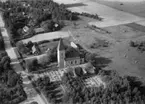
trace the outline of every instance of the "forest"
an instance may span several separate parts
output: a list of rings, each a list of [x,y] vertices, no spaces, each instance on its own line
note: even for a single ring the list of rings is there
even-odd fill
[[[27,98],[27,96],[23,88],[23,85],[21,76],[15,72],[13,68],[12,68],[10,64],[11,60],[10,59],[5,51],[1,51],[0,54],[0,104],[17,104],[23,101]]]
[[[133,77],[127,76],[122,77],[118,75],[118,73],[112,70],[113,71],[106,71],[102,70],[97,74],[104,76],[106,80],[107,86],[105,89],[102,85],[102,87],[85,87],[82,81],[83,80],[82,76],[80,77],[75,77],[75,78],[69,73],[65,73],[63,77],[61,82],[51,82],[50,81],[48,77],[42,78],[40,78],[36,81],[34,83],[37,87],[39,89],[44,92],[47,98],[54,104],[77,104],[77,103],[80,104],[144,104],[145,102],[145,90],[144,92],[145,86],[144,86],[141,85],[140,81],[134,80],[137,78]],[[65,88],[65,91],[63,93],[62,89],[58,88],[60,87],[60,85]]]
[[[17,41],[22,39],[29,38],[38,33],[34,31],[35,29],[39,28],[43,29],[43,32],[48,32],[57,31],[64,27],[65,25],[64,20],[71,21],[76,21],[80,19],[80,16],[84,16],[99,20],[101,20],[101,18],[97,15],[98,14],[94,15],[87,13],[78,13],[69,11],[64,4],[58,4],[54,2],[51,0],[23,0],[25,1],[10,0],[12,1],[0,2],[0,7],[4,10],[3,17],[4,21],[5,19],[6,26],[9,30],[9,32],[11,35],[12,42],[13,41]],[[26,31],[24,32],[23,30],[26,25],[28,29],[27,33]]]
[[[5,45],[4,47],[4,41],[0,30],[0,50],[4,50]]]

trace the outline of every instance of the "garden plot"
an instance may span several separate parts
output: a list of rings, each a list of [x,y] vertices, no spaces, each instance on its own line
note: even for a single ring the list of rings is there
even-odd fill
[[[22,40],[24,44],[25,43],[28,43],[30,41],[35,42],[39,42],[45,40],[50,40],[60,38],[65,38],[69,37],[69,33],[67,32],[62,32],[58,31],[60,32],[52,32],[39,34],[27,39]]]

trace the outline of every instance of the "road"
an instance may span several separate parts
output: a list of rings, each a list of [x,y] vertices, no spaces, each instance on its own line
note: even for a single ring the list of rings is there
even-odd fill
[[[23,73],[24,75],[23,81],[24,85],[24,90],[25,90],[28,97],[28,99],[20,104],[28,104],[33,101],[39,102],[37,103],[39,104],[48,104],[47,100],[45,98],[38,94],[38,92],[34,89],[32,83],[31,85],[31,81],[28,79],[27,75],[23,70],[22,65],[21,67],[20,63],[18,63],[14,65],[13,66],[14,70],[18,73]],[[0,27],[3,29],[2,34],[4,41],[6,51],[8,55],[11,59],[13,61],[14,58],[17,62],[19,62],[17,55],[15,51],[10,42],[10,40],[7,29],[5,28],[5,24],[2,18],[2,13],[0,13]],[[25,84],[26,82],[30,82],[26,84]],[[31,94],[30,92],[31,90]]]
[[[30,41],[35,42],[39,42],[45,40],[51,40],[61,38],[65,38],[69,37],[69,36],[68,32],[62,31],[58,31],[54,32],[51,32],[38,34],[30,38],[25,39],[21,40],[24,42],[22,43],[28,43]]]

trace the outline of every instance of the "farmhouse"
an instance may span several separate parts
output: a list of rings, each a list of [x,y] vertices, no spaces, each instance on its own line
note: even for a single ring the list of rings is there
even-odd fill
[[[71,53],[66,54],[65,46],[62,39],[60,39],[60,40],[57,47],[57,55],[58,67],[60,68],[64,68],[70,66],[82,64],[84,63],[84,57],[81,57],[79,53],[79,52],[74,49],[74,51],[69,52]]]

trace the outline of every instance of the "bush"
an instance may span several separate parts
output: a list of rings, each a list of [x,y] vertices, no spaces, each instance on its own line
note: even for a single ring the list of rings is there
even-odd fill
[[[44,41],[39,41],[37,44],[39,45],[50,42],[50,40],[42,40]]]
[[[4,45],[4,41],[0,30],[0,50],[4,50],[5,46]]]
[[[10,70],[8,73],[8,80],[7,84],[9,87],[13,87],[17,85],[18,84],[23,84],[21,83],[22,81],[20,75],[16,74],[13,70]]]
[[[23,54],[27,54],[29,51],[29,49],[24,45],[22,41],[20,41],[16,43],[17,49],[18,47],[18,51]]]
[[[132,47],[136,47],[140,52],[144,52],[145,50],[145,41],[137,42],[130,41],[130,46]]]
[[[35,71],[39,68],[38,65],[39,67],[38,60],[36,58],[28,61],[26,61],[26,67],[28,72]]]
[[[80,77],[83,76],[84,72],[83,74],[83,69],[80,67],[76,67],[75,70],[75,74]]]
[[[4,50],[1,54],[0,52],[0,72],[1,70],[0,75],[0,104],[17,104],[26,99],[27,97],[23,89],[22,83],[22,79],[20,75],[19,75],[11,68],[10,63],[10,59],[5,51]]]
[[[26,46],[27,47],[28,47],[30,51],[33,46],[34,45],[32,41],[29,41]]]
[[[131,41],[130,42],[130,46],[133,47],[137,47],[137,44],[135,42]]]
[[[65,101],[71,101],[68,103],[77,103],[81,104],[90,102],[90,104],[101,104],[102,101],[102,104],[144,104],[145,102],[145,94],[141,93],[140,86],[137,86],[134,82],[132,85],[132,82],[126,77],[122,77],[118,75],[115,71],[109,71],[108,79],[109,77],[110,81],[106,83],[106,88],[100,87],[88,87],[84,86],[83,81],[78,81],[83,79],[78,77],[76,78],[71,77],[66,74],[64,74],[63,78],[65,78],[64,81],[65,79],[64,83],[67,89],[65,95],[67,95],[67,100]],[[103,71],[99,73],[101,73],[104,75],[103,73],[107,74],[108,72],[104,71]],[[132,80],[133,82],[136,80]]]
[[[86,53],[85,58],[86,61],[89,62],[93,63],[96,59],[97,54],[96,56],[96,54]]]

